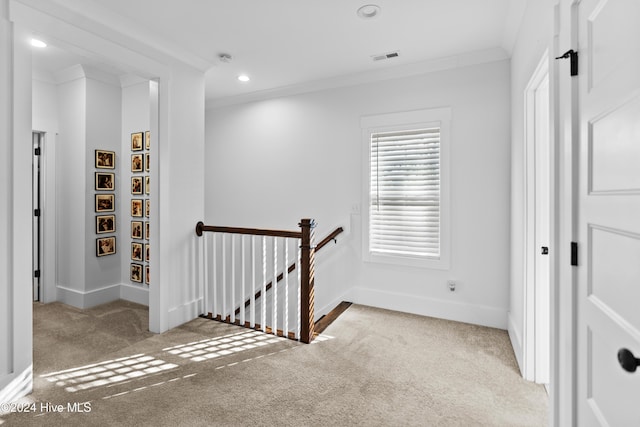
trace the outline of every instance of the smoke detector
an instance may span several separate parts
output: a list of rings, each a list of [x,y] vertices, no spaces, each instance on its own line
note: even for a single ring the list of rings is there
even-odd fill
[[[381,10],[380,6],[373,4],[369,4],[361,7],[357,10],[357,14],[360,18],[365,19],[370,19],[374,18],[380,14]]]
[[[374,55],[370,56],[374,62],[377,61],[386,60],[396,58],[399,56],[399,51],[395,51],[391,52]]]

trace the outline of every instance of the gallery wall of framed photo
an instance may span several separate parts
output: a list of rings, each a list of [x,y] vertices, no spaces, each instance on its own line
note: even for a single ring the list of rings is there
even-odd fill
[[[148,285],[150,284],[150,221],[150,154],[152,142],[150,130],[131,133],[130,142],[130,170],[131,174],[129,208],[131,229],[130,236],[130,259],[129,278],[131,282]]]
[[[101,257],[113,255],[117,254],[116,224],[117,224],[115,211],[116,199],[115,185],[116,179],[116,152],[107,150],[95,149],[95,168],[96,170],[94,180],[95,184],[95,215],[96,251],[96,257]]]

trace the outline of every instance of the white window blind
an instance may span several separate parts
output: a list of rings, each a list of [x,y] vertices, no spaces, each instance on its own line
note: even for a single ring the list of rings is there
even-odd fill
[[[370,164],[369,247],[370,253],[423,258],[440,258],[441,214],[440,204],[441,194],[440,157],[440,126],[418,129],[371,133]]]

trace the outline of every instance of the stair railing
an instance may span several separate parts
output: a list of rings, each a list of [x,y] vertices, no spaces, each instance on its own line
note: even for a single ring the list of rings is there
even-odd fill
[[[309,343],[314,339],[314,313],[315,225],[314,219],[301,219],[298,231],[208,226],[200,222],[196,225],[196,235],[204,236],[202,247],[203,260],[202,269],[204,310],[210,318]],[[271,286],[271,299],[267,301],[267,283],[278,283],[278,271],[282,271],[282,278],[285,282],[279,295],[279,286]],[[290,264],[293,252],[296,254],[292,269]],[[294,269],[298,274],[291,278]],[[243,305],[245,309],[235,310]],[[255,303],[259,297],[260,304]],[[248,297],[248,310],[246,303]]]

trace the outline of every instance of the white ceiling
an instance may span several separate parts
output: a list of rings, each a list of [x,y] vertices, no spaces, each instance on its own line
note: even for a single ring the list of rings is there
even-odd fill
[[[364,73],[476,52],[500,50],[509,57],[527,0],[269,0],[48,0],[56,4],[134,37],[147,41],[179,58],[187,58],[206,73],[206,97],[208,101],[315,82],[347,75]],[[34,52],[34,65],[53,72],[84,59],[58,49]],[[378,4],[382,10],[379,16],[371,20],[363,20],[356,15],[357,8],[368,3]],[[374,63],[370,56],[399,50],[399,58]],[[223,63],[217,58],[223,52],[233,56],[231,63]],[[248,83],[240,83],[236,76],[242,73],[248,74],[252,80]]]

